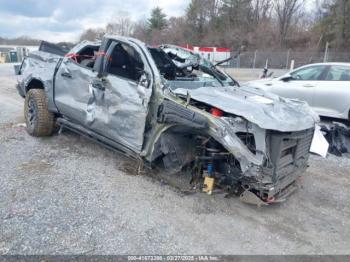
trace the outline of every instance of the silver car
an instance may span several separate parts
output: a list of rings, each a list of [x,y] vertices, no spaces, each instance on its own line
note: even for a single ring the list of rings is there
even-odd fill
[[[292,98],[297,98],[307,102],[320,116],[324,116],[350,120],[350,63],[319,63],[317,64],[311,64],[296,69],[278,78],[258,80],[249,82],[248,85],[266,90],[274,93],[283,97]]]

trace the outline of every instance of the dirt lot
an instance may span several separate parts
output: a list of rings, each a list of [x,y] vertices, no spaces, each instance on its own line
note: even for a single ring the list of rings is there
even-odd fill
[[[132,170],[136,164],[121,155],[110,151],[96,144],[69,132],[43,139],[30,137],[20,124],[23,120],[23,99],[17,94],[11,67],[0,65],[0,246],[0,254],[128,254],[132,253],[143,254],[202,254],[350,254],[350,159],[330,156],[327,160],[316,156],[311,156],[310,167],[301,182],[302,187],[284,203],[259,209],[242,203],[236,198],[224,198],[223,193],[210,196],[199,193],[188,195],[154,177],[151,172],[137,176]]]

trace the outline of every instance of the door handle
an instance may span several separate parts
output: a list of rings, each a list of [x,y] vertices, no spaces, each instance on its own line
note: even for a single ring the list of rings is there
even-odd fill
[[[310,88],[315,86],[312,84],[304,84],[303,87],[305,87]]]
[[[138,86],[138,83],[137,83],[133,81],[128,81],[128,84],[135,87]]]
[[[105,91],[105,87],[102,83],[96,82],[98,83],[94,82],[92,83],[92,87],[98,89],[102,91]]]
[[[60,74],[62,75],[60,76],[68,78],[72,78],[72,75],[71,74],[67,72],[64,72]]]

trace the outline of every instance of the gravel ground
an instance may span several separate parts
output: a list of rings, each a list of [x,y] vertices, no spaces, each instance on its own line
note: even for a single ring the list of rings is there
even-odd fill
[[[242,203],[236,198],[224,198],[224,194],[207,195],[199,193],[189,195],[166,183],[149,171],[141,175],[134,175],[135,163],[121,155],[110,151],[73,133],[67,132],[48,138],[36,138],[28,136],[23,127],[23,99],[16,93],[12,67],[0,64],[0,254],[170,254],[350,254],[350,176],[349,171],[350,159],[331,156],[325,159],[315,156],[311,156],[310,167],[302,179],[300,189],[284,203],[267,207],[259,208]]]

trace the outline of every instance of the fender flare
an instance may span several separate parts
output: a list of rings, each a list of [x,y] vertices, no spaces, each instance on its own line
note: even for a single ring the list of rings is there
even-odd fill
[[[32,77],[27,80],[26,81],[24,87],[25,94],[31,89],[44,89],[46,92],[46,88],[44,82],[38,78],[34,77]],[[36,85],[39,84],[40,86],[40,87]],[[33,85],[32,87],[30,86]]]

